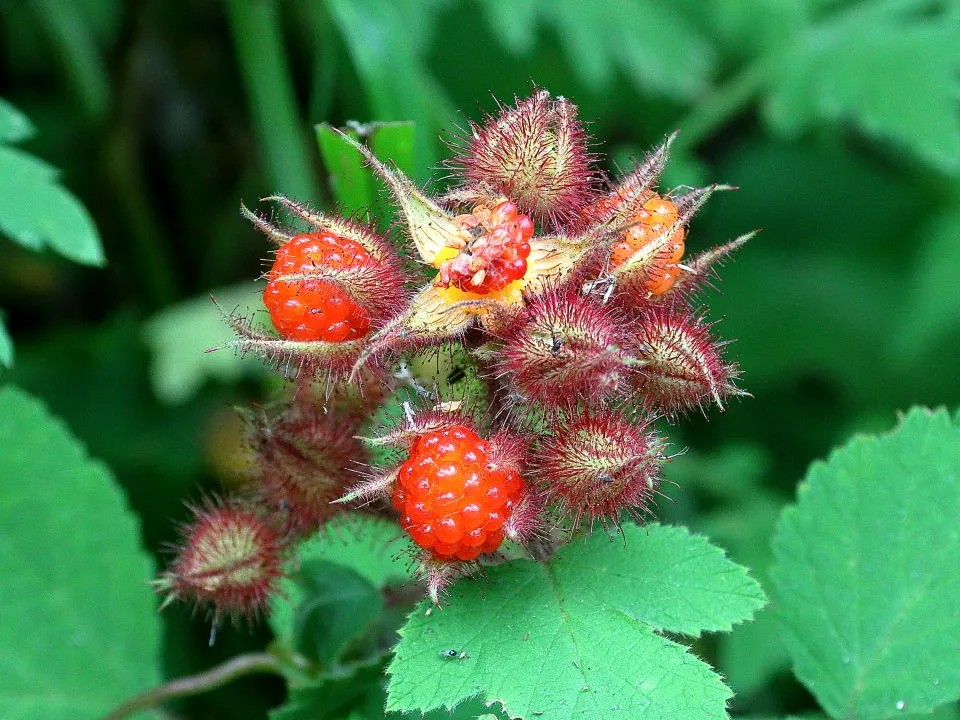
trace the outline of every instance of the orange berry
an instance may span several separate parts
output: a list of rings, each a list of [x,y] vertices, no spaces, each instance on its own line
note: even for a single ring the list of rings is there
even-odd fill
[[[681,273],[680,269],[674,266],[666,266],[666,267],[655,269],[651,277],[647,282],[646,286],[648,291],[654,296],[661,295],[669,291],[673,286]]]

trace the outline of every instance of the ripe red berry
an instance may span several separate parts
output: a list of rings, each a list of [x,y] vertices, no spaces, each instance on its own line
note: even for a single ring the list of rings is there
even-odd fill
[[[511,283],[524,277],[527,270],[527,258],[531,251],[529,242],[533,235],[534,227],[532,220],[526,215],[518,214],[516,205],[506,199],[491,208],[481,205],[476,206],[472,213],[458,216],[456,221],[468,238],[461,247],[444,248],[439,256],[439,273],[435,284],[441,287],[455,287],[465,292],[486,294],[502,289]]]
[[[203,507],[193,508],[194,520],[182,528],[179,554],[163,576],[153,582],[159,591],[169,593],[163,605],[178,599],[192,601],[198,606],[211,606],[215,625],[225,616],[236,621],[241,615],[250,619],[267,608],[270,596],[276,589],[282,574],[282,542],[279,534],[252,511],[236,505],[207,501]]]
[[[275,261],[268,275],[268,281],[264,294],[264,301],[277,331],[287,339],[298,341],[320,341],[338,343],[362,338],[369,332],[371,320],[366,310],[353,299],[334,278],[335,272],[377,265],[376,261],[359,242],[327,232],[318,232],[296,236],[277,250]]]
[[[461,425],[422,434],[413,444],[407,461],[400,467],[392,502],[401,514],[401,524],[417,545],[439,560],[474,560],[479,554],[495,551],[505,538],[504,525],[522,496],[523,484],[518,472],[497,462],[491,445],[467,427]]]

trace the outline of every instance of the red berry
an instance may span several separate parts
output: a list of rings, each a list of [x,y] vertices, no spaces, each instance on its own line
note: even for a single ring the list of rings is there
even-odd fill
[[[363,338],[369,331],[371,322],[368,313],[334,280],[321,277],[325,273],[373,266],[377,262],[359,242],[327,232],[298,235],[278,249],[274,264],[268,275],[268,281],[264,294],[264,302],[279,333],[288,339],[298,341],[319,341],[338,343]]]
[[[491,461],[492,446],[470,429],[461,425],[422,434],[412,445],[408,459],[399,469],[397,482],[393,495],[393,504],[401,514],[401,524],[418,546],[427,550],[437,559],[470,561],[480,554],[495,551],[503,541],[505,533],[504,525],[522,496],[523,483],[518,473]]]
[[[533,235],[534,226],[529,216],[518,214],[516,204],[504,200],[492,208],[477,206],[471,214],[457,216],[457,223],[463,228],[468,239],[462,248],[452,248],[459,253],[439,265],[440,273],[435,283],[442,287],[455,287],[463,291],[479,294],[486,294],[502,289],[511,283],[524,277],[527,270],[526,260],[531,250],[529,242]]]

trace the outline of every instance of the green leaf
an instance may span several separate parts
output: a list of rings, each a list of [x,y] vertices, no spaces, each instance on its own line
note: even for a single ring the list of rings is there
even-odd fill
[[[368,143],[378,158],[384,162],[391,162],[407,175],[412,175],[415,170],[415,136],[416,124],[410,120],[403,122],[373,123],[367,126]]]
[[[500,701],[510,717],[577,718],[608,718],[619,712],[624,717],[724,718],[729,691],[709,667],[680,644],[658,634],[658,630],[695,636],[705,630],[729,630],[733,624],[748,619],[764,602],[763,593],[743,568],[726,559],[722,550],[680,528],[653,525],[643,528],[627,525],[623,542],[600,533],[565,546],[547,565],[521,559],[490,569],[485,579],[460,581],[451,591],[448,605],[437,611],[425,600],[403,627],[395,658],[389,667],[388,710],[412,711],[454,706],[463,699],[478,695],[487,702]]]
[[[360,211],[367,211],[374,207],[378,199],[377,187],[372,174],[355,148],[349,145],[330,125],[323,123],[315,128],[322,158],[330,177],[330,182],[337,201],[342,207],[343,213],[348,215]],[[391,161],[407,174],[411,173],[415,167],[414,148],[414,122],[392,122],[384,123],[354,124],[343,130],[351,137],[361,142],[366,141],[377,156],[384,162]]]
[[[590,2],[575,0],[556,0],[539,4],[542,20],[553,25],[558,38],[565,46],[574,68],[588,86],[609,86],[615,78],[615,70],[620,69],[641,89],[651,90],[672,97],[689,99],[706,90],[713,70],[714,58],[713,50],[700,32],[672,4],[658,0],[641,0],[625,5],[617,0],[597,0]]]
[[[150,381],[159,400],[172,405],[182,404],[192,398],[209,378],[231,383],[245,377],[258,377],[264,375],[264,366],[252,358],[245,358],[229,350],[209,351],[232,339],[234,335],[208,294],[169,307],[149,319],[144,326],[144,339],[151,349]],[[265,311],[262,304],[262,285],[246,284],[215,290],[211,294],[227,313],[240,309],[247,314]]]
[[[865,133],[901,146],[936,168],[950,172],[960,171],[960,117],[957,112],[957,98],[960,93],[960,23],[936,16],[913,19],[879,6],[865,8],[861,4],[812,29],[781,58],[766,107],[766,116],[775,131],[794,134],[820,119],[853,121]]]
[[[11,143],[17,143],[34,135],[35,129],[26,115],[4,99],[0,98],[0,142]]]
[[[957,331],[960,326],[960,295],[956,291],[956,270],[960,261],[960,204],[932,218],[918,234],[921,246],[912,270],[905,279],[905,285],[912,290],[902,298],[903,307],[893,349],[902,362],[915,369],[937,340]],[[928,372],[930,368],[924,367],[921,371]],[[948,365],[947,372],[952,372]]]
[[[363,515],[346,515],[330,521],[323,532],[304,542],[298,548],[297,559],[305,568],[316,562],[323,561],[350,569],[374,588],[381,589],[389,584],[407,582],[413,579],[408,563],[397,557],[409,552],[410,542],[395,523],[382,518]],[[291,645],[295,644],[296,631],[295,626],[302,604],[310,600],[311,588],[296,573],[293,578],[284,579],[280,592],[275,596],[270,615],[270,623],[278,639]]]
[[[150,561],[140,546],[139,529],[106,467],[88,458],[80,444],[37,400],[14,387],[0,388],[0,437],[0,575],[3,579],[0,610],[0,715],[6,719],[98,718],[130,696],[160,682],[158,656],[160,629],[154,597],[146,582],[154,574]]]
[[[333,720],[344,717],[352,709],[363,701],[364,697],[383,680],[383,670],[382,661],[351,667],[342,673],[325,675],[309,685],[295,686],[289,689],[287,703],[270,713],[271,720]]]
[[[354,571],[331,562],[315,559],[304,563],[294,579],[304,597],[295,611],[293,632],[298,650],[310,659],[326,666],[336,660],[350,641],[362,635],[383,610],[383,599],[378,589]]]
[[[320,151],[335,199],[342,206],[344,214],[350,214],[357,211],[364,211],[372,207],[376,199],[376,191],[373,178],[369,170],[364,167],[361,157],[354,148],[345,143],[329,124],[323,123],[315,127]],[[359,139],[358,133],[353,129],[344,130],[353,137]]]
[[[823,708],[835,718],[885,718],[908,713],[923,713],[960,697],[960,615],[957,611],[960,577],[956,569],[960,546],[957,519],[960,515],[960,428],[945,410],[913,409],[892,433],[882,436],[858,436],[823,461],[813,464],[799,490],[797,503],[782,513],[774,539],[775,562],[773,579],[787,643],[798,678],[815,694]]]
[[[49,165],[21,151],[0,145],[0,231],[27,248],[38,250],[47,246],[69,259],[82,264],[100,266],[106,264],[99,236],[93,222],[85,208],[75,197],[56,182],[56,171]]]
[[[0,311],[0,364],[8,368],[13,367],[14,361],[14,348],[12,340],[6,328],[4,314]]]

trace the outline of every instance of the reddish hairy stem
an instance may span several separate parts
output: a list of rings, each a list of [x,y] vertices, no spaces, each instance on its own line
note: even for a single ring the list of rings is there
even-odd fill
[[[268,653],[251,653],[235,657],[228,661],[202,673],[173,680],[129,699],[103,718],[101,720],[119,720],[128,717],[141,710],[150,708],[172,699],[191,696],[219,688],[242,676],[257,673],[267,673],[282,674],[281,660]]]

